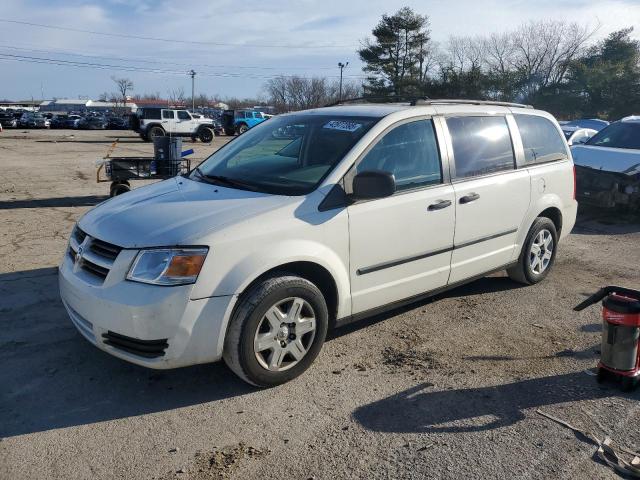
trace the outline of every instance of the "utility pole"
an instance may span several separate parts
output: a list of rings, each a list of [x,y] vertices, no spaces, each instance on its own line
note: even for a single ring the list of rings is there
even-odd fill
[[[339,61],[338,66],[340,68],[340,72],[339,93],[339,97],[338,101],[341,102],[342,100],[342,95],[343,75],[343,69],[348,66],[349,62],[344,63],[340,62]]]
[[[194,80],[196,73],[193,69],[188,72],[188,73],[191,77],[192,83],[192,113],[195,109],[195,105],[194,86]]]

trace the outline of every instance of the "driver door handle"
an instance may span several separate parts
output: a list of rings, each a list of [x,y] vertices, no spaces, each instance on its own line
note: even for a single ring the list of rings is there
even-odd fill
[[[473,192],[468,195],[461,197],[459,201],[460,204],[465,204],[470,203],[480,198],[480,195],[474,192]]]
[[[448,207],[453,203],[449,200],[438,200],[436,203],[429,205],[428,210],[431,211],[443,209]]]

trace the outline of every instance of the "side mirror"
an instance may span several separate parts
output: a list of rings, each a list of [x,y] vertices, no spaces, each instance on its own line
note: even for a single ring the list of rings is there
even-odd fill
[[[394,176],[390,172],[375,170],[370,171],[364,171],[357,174],[353,179],[353,192],[350,197],[356,200],[362,200],[382,198],[390,196],[394,194],[396,190],[396,185]]]

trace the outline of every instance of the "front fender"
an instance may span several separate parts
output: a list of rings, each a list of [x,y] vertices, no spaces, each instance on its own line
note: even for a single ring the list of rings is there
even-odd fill
[[[267,272],[292,262],[308,262],[316,264],[322,267],[330,273],[334,280],[338,295],[338,318],[351,314],[350,293],[348,268],[337,253],[323,244],[310,240],[290,240],[266,246],[267,248],[262,249],[245,256],[224,275],[217,284],[213,292],[209,293],[196,288],[192,294],[193,299],[209,296],[238,295],[245,291],[248,286],[258,278]]]

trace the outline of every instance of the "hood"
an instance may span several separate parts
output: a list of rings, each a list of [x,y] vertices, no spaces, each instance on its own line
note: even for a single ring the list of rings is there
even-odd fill
[[[579,166],[617,173],[621,173],[633,176],[640,174],[640,150],[603,147],[584,145],[578,145],[571,148],[574,163]]]
[[[83,216],[79,222],[80,228],[90,235],[107,242],[127,248],[137,248],[163,246],[188,245],[201,240],[203,236],[227,224],[246,220],[251,217],[294,201],[293,197],[279,196],[228,188],[190,180],[182,177],[176,177],[165,181],[136,189],[128,193],[112,198],[96,207]]]

